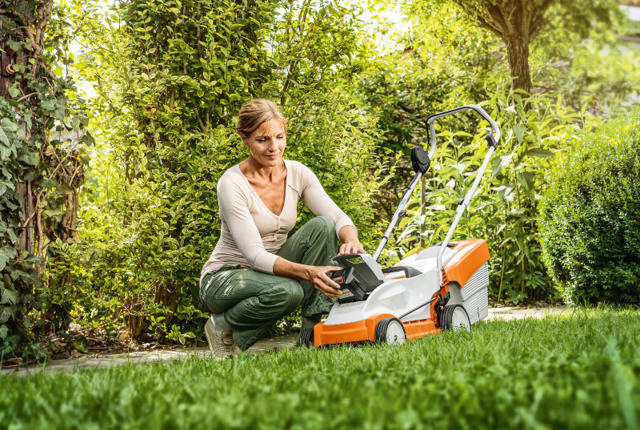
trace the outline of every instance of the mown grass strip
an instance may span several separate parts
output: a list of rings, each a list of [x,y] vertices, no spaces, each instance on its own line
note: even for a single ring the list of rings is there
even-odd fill
[[[591,310],[567,315],[508,322],[496,321],[478,324],[471,333],[447,333],[397,347],[380,346],[315,350],[298,349],[243,357],[221,362],[196,358],[172,363],[155,363],[63,374],[39,374],[21,378],[6,375],[0,379],[3,394],[0,398],[0,428],[124,428],[349,429],[552,428],[637,429],[640,400],[640,311]]]

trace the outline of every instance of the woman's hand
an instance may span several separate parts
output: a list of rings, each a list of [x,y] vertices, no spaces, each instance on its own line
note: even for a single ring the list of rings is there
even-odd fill
[[[295,263],[280,257],[275,260],[273,271],[275,275],[301,280],[306,280],[312,283],[313,286],[323,294],[331,298],[337,298],[342,296],[342,292],[339,287],[340,286],[328,276],[328,273],[343,269],[338,266],[314,266]]]
[[[338,284],[331,279],[328,275],[328,273],[339,270],[341,270],[341,267],[335,266],[308,266],[309,270],[309,278],[308,280],[312,282],[313,286],[323,294],[331,298],[339,298],[343,293],[340,289]]]
[[[351,254],[366,253],[361,243],[357,239],[343,243],[340,247],[339,252],[340,255]]]
[[[358,238],[358,234],[356,228],[350,225],[346,225],[340,229],[338,236],[343,245],[340,246],[339,253],[340,255],[351,254],[365,253],[364,249]]]

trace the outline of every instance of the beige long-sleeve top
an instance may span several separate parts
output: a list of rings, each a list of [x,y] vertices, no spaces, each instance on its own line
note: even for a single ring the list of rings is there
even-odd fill
[[[239,165],[233,166],[224,173],[218,182],[217,189],[221,222],[221,235],[210,257],[203,267],[200,278],[226,265],[248,267],[267,273],[273,273],[273,265],[278,257],[276,254],[286,240],[289,232],[295,225],[297,217],[297,205],[300,200],[317,216],[327,216],[333,219],[336,229],[336,235],[346,225],[354,226],[353,222],[331,199],[324,190],[316,176],[310,169],[298,162],[290,160],[284,160],[287,171],[284,207],[280,215],[276,215],[267,208],[240,169]]]

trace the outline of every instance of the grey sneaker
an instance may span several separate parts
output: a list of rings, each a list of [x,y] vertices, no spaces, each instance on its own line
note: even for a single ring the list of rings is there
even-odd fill
[[[205,333],[209,347],[214,356],[220,359],[229,358],[239,354],[240,351],[235,342],[231,331],[220,331],[216,330],[214,320],[213,322],[213,317],[210,317],[205,324]]]

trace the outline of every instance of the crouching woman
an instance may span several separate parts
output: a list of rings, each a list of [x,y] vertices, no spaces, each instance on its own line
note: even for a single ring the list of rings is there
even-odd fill
[[[302,330],[309,330],[326,313],[341,294],[337,284],[328,277],[328,273],[339,268],[331,265],[331,258],[337,254],[363,253],[364,249],[358,238],[358,233],[352,221],[328,196],[314,173],[301,163],[283,158],[286,145],[286,121],[281,111],[272,101],[257,98],[241,107],[236,129],[248,150],[248,158],[224,172],[217,185],[221,228],[219,241],[202,270],[200,284],[200,298],[212,314],[205,324],[205,331],[211,350],[217,357],[225,358],[247,349],[262,337],[278,319],[294,311],[300,305],[302,309]],[[288,233],[295,227],[298,201],[303,202],[316,216],[289,238]]]

